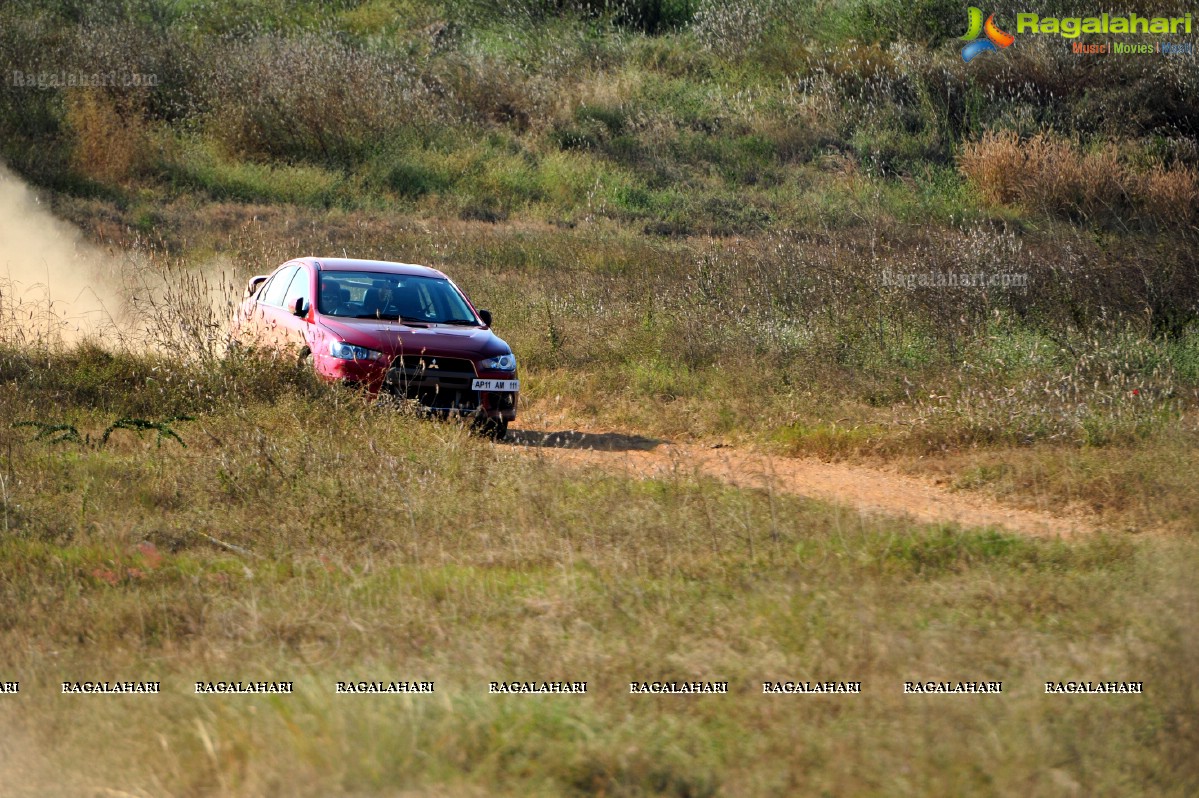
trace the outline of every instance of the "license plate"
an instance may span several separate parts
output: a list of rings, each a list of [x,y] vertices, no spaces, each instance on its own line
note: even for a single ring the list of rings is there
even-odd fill
[[[508,392],[515,392],[519,391],[519,380],[485,379],[475,378],[472,383],[472,390],[479,391]]]

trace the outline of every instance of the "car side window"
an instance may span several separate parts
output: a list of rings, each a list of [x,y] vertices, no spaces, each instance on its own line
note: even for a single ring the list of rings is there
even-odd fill
[[[310,276],[307,267],[298,266],[288,288],[285,293],[282,306],[289,309],[297,298],[303,298],[306,306],[311,306],[311,293]]]
[[[279,271],[261,293],[261,301],[266,304],[274,306],[282,306],[286,291],[298,267],[293,265]]]

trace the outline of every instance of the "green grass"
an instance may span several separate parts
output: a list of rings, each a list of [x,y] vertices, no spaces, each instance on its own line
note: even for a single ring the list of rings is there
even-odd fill
[[[188,147],[189,151],[168,167],[168,175],[174,189],[186,193],[197,193],[218,201],[295,204],[316,207],[352,207],[357,204],[353,197],[357,192],[345,176],[318,166],[264,164],[224,159],[200,147]]]
[[[566,471],[533,455],[473,438],[459,428],[365,407],[350,395],[311,397],[284,384],[267,400],[232,391],[180,428],[186,447],[128,434],[103,447],[44,443],[22,429],[0,428],[0,446],[7,450],[4,536],[0,543],[0,668],[22,679],[22,694],[0,708],[13,745],[30,752],[17,787],[32,792],[53,782],[64,795],[106,788],[190,794],[382,794],[399,789],[467,794],[787,794],[817,791],[912,795],[939,791],[1053,794],[1067,781],[1092,794],[1185,794],[1198,776],[1184,750],[1194,734],[1176,723],[1195,707],[1185,689],[1192,545],[1159,537],[1112,536],[1061,542],[863,517],[840,507],[682,478],[643,481],[596,471]],[[162,679],[164,695],[143,699],[78,701],[53,694],[58,681],[101,677]],[[1043,680],[1086,677],[1144,680],[1145,696],[1083,699],[1044,696]],[[190,695],[194,680],[257,678],[296,681],[294,697],[227,699]],[[939,700],[901,695],[903,680],[1001,678],[1004,696]],[[761,695],[760,681],[795,678],[861,680],[863,696],[779,699]],[[629,696],[628,681],[660,679],[729,679],[732,695],[693,699]],[[486,684],[503,678],[588,680],[586,697],[529,698],[488,696]],[[335,696],[335,680],[436,680],[433,697]],[[69,398],[57,411],[94,437],[107,415],[90,401]],[[6,417],[24,416],[30,388],[8,382],[0,396]],[[74,766],[80,751],[105,749],[85,774]],[[119,751],[105,744],[118,727],[124,742]]]
[[[598,5],[567,9],[536,3],[424,5],[404,2],[274,3],[263,9],[232,1],[178,4],[146,0],[101,11],[54,3],[37,13],[19,3],[6,12],[0,58],[22,72],[60,61],[90,72],[114,61],[161,79],[157,86],[127,94],[106,93],[89,118],[73,112],[69,89],[40,90],[32,99],[10,86],[0,96],[5,158],[38,184],[79,195],[185,186],[220,199],[313,206],[391,205],[453,218],[465,207],[491,200],[509,216],[539,219],[590,216],[655,224],[676,234],[751,235],[774,225],[864,226],[884,212],[906,223],[960,224],[963,219],[1012,211],[987,208],[956,172],[955,158],[984,132],[1016,128],[1024,137],[1049,129],[1089,144],[1116,143],[1136,167],[1196,165],[1194,148],[1172,126],[1191,103],[1165,61],[1113,63],[1121,82],[1090,74],[1042,41],[966,68],[947,47],[943,3],[902,13],[884,3],[844,3],[818,13],[749,0],[682,16],[647,35],[628,8],[696,7],[692,3],[629,2],[602,14]],[[156,151],[107,172],[79,160],[121,130],[149,135]],[[1175,109],[1141,118],[1107,115],[1097,128],[1086,108],[1125,101],[1120,84],[1155,94],[1150,107]],[[815,215],[806,207],[823,194],[861,194],[863,184],[884,206],[866,214],[837,204]],[[1187,231],[1155,210],[1132,225],[1161,241]],[[843,165],[811,192],[808,165],[831,158]],[[660,193],[673,186],[688,203],[674,206]],[[891,44],[897,36],[913,45],[900,56]],[[565,175],[555,153],[575,155]]]

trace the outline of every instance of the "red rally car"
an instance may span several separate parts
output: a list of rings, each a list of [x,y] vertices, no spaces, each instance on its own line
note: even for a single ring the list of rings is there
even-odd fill
[[[509,346],[492,332],[490,312],[476,309],[459,288],[442,272],[422,266],[380,261],[309,257],[288,261],[271,274],[251,277],[234,321],[233,341],[275,350],[309,363],[320,377],[363,387],[373,395],[384,393],[415,403],[429,413],[471,417],[494,438],[502,438],[516,414],[519,392],[516,359]]]

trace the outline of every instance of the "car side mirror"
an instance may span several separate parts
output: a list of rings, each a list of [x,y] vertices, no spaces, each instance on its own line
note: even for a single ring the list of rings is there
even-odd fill
[[[308,309],[308,304],[303,297],[298,297],[293,302],[290,308],[292,314],[298,317],[303,317],[307,315]]]
[[[269,275],[257,275],[252,277],[248,280],[244,295],[244,298],[248,299],[253,296],[261,285],[268,279]]]
[[[477,311],[479,316],[486,326],[491,327],[492,325],[492,315],[490,311],[486,309],[481,309]]]

